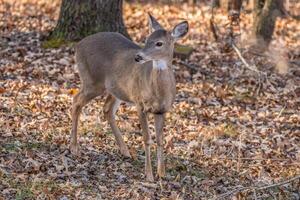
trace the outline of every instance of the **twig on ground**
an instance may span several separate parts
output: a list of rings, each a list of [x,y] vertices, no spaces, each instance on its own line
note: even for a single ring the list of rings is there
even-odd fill
[[[186,67],[191,70],[199,70],[199,69],[191,64],[188,63],[183,61],[179,61],[178,63]]]
[[[300,61],[294,60],[288,62],[291,64],[294,64],[300,67]]]
[[[279,186],[284,185],[298,179],[300,180],[300,175],[298,175],[290,179],[280,182],[269,185],[262,186],[258,187],[254,187],[254,189],[258,190],[262,190],[270,188]]]
[[[215,41],[218,41],[218,36],[216,32],[216,26],[215,28],[213,20],[211,17],[210,22],[210,28],[213,34]]]
[[[243,134],[241,134],[239,138],[238,154],[237,167],[237,171],[240,172],[241,158],[241,154],[242,140]]]
[[[235,51],[240,59],[246,67],[247,68],[250,70],[255,72],[259,74],[263,72],[259,71],[255,65],[252,65],[252,66],[248,64],[246,60],[245,60],[237,46],[232,42],[232,46]]]
[[[230,27],[229,36],[227,43],[230,47],[231,45],[233,49],[234,49],[238,56],[246,67],[246,68],[259,74],[260,74],[266,75],[267,74],[260,71],[259,71],[255,65],[251,65],[246,61],[242,55],[241,51],[238,48],[235,44],[234,41],[233,27],[232,26],[237,23],[238,24],[239,26],[239,17],[234,17],[233,19],[232,17],[230,24],[229,22]],[[216,41],[218,41],[218,36],[216,32],[216,27],[214,23],[214,7],[212,4],[211,10],[210,27],[211,30]],[[232,23],[235,22],[237,22],[236,23]],[[236,19],[238,20],[235,20]],[[233,21],[234,20],[236,21]]]
[[[286,107],[286,104],[280,111],[276,117],[274,118],[277,119],[282,115],[282,114]]]
[[[217,159],[224,160],[228,159],[229,160],[236,160],[240,159],[241,160],[260,161],[266,161],[264,160],[269,161],[293,161],[290,159],[282,159],[272,158],[274,159],[270,158],[251,158],[243,157],[239,158],[229,157],[224,158],[220,157],[213,157],[213,159]]]
[[[242,61],[246,68],[257,73],[259,75],[258,80],[258,86],[256,90],[256,94],[258,95],[263,87],[263,83],[264,81],[267,85],[272,86],[272,85],[269,80],[266,72],[263,72],[257,69],[256,65],[251,65],[246,61],[242,55],[241,51],[238,48],[234,43],[232,39],[231,44],[232,46],[235,51],[240,59]]]
[[[214,12],[215,2],[214,0],[211,6],[211,13],[210,24],[210,28],[213,34],[213,36],[216,42],[217,40],[218,42],[218,37],[216,29],[216,26],[214,24]]]
[[[255,197],[256,195],[256,191],[263,190],[271,188],[276,187],[287,184],[298,179],[300,180],[300,175],[298,175],[294,177],[284,181],[268,185],[260,186],[253,186],[245,187],[237,186],[237,188],[231,191],[225,192],[227,193],[222,194],[215,198],[214,199],[214,200],[218,200],[223,199],[226,197],[230,196],[239,192],[251,190],[255,191],[254,192]]]
[[[212,200],[217,200],[222,199],[226,197],[230,196],[239,192],[246,189],[246,188],[241,186],[237,186],[237,189],[232,190],[222,194]]]

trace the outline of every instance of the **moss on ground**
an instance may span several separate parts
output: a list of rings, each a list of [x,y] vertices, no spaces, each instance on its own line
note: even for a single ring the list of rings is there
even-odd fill
[[[50,38],[46,40],[42,43],[42,48],[46,49],[51,48],[58,48],[62,46],[63,45],[71,46],[76,42],[70,41],[68,41],[62,38]]]

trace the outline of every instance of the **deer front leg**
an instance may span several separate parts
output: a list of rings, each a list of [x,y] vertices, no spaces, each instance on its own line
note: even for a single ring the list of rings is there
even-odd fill
[[[77,132],[78,124],[80,113],[83,107],[92,99],[98,95],[97,93],[90,92],[86,92],[82,90],[73,98],[72,113],[72,127],[71,136],[70,149],[71,153],[75,155],[79,155],[79,150],[77,138]]]
[[[165,176],[165,167],[163,149],[163,133],[164,119],[164,115],[162,114],[156,114],[154,115],[155,125],[156,136],[157,146],[157,171],[158,175],[160,178]]]
[[[112,131],[114,135],[120,150],[121,154],[126,157],[128,157],[130,158],[131,156],[127,147],[122,137],[122,135],[116,123],[115,119],[115,115],[117,110],[120,103],[116,98],[111,95],[108,95],[104,107],[104,113],[107,120],[111,127]]]
[[[150,150],[152,141],[150,136],[149,131],[147,120],[147,116],[145,112],[143,112],[141,108],[138,108],[138,113],[141,126],[143,134],[143,138],[145,147],[145,168],[146,180],[152,182],[154,181],[152,169],[151,160],[151,152]]]

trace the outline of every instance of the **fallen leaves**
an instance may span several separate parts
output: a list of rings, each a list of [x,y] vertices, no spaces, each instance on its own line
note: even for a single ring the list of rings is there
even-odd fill
[[[78,93],[78,89],[74,88],[72,88],[69,90],[69,94],[73,96],[74,96]]]
[[[41,40],[47,31],[53,28],[59,12],[59,1],[32,0],[10,1],[4,0],[0,7],[1,44],[0,55],[0,175],[0,198],[9,199],[43,198],[54,199],[109,199],[113,197],[124,199],[212,199],[237,187],[269,184],[286,178],[295,176],[300,173],[300,154],[299,75],[299,42],[297,38],[299,23],[288,18],[278,20],[272,48],[285,46],[283,59],[288,61],[289,68],[285,68],[285,64],[279,56],[275,63],[271,56],[265,57],[243,52],[245,59],[267,73],[271,84],[259,86],[262,93],[257,94],[258,81],[255,73],[242,68],[242,63],[235,54],[222,53],[218,44],[214,42],[208,32],[209,28],[210,9],[208,5],[191,6],[186,4],[176,5],[145,3],[125,3],[124,10],[125,22],[134,41],[142,42],[148,34],[146,12],[150,11],[164,25],[169,28],[182,19],[189,20],[191,27],[190,34],[181,43],[192,45],[195,50],[189,61],[174,61],[177,84],[177,95],[172,111],[166,115],[165,138],[165,148],[167,163],[167,175],[165,179],[154,183],[143,182],[144,158],[142,138],[135,109],[127,105],[121,105],[117,115],[118,123],[134,159],[128,160],[121,157],[110,129],[102,114],[104,97],[99,97],[83,108],[80,125],[80,135],[81,157],[71,156],[68,149],[70,130],[70,112],[73,96],[77,94],[80,81],[73,67],[74,63],[73,48],[66,46],[56,49],[41,49]],[[293,199],[297,193],[297,181],[268,191],[261,190],[256,193],[259,198],[271,198],[275,196],[286,199]],[[238,44],[243,46],[251,27],[251,14],[241,13],[242,42]],[[222,32],[227,19],[222,10],[216,10],[215,19]],[[235,198],[253,198],[251,191],[240,192]],[[276,74],[276,64],[286,75]],[[149,128],[154,131],[153,123]]]
[[[0,94],[5,93],[7,91],[3,88],[0,88]]]

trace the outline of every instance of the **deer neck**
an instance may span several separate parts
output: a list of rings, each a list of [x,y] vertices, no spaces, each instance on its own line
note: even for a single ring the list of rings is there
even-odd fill
[[[165,60],[154,60],[153,63],[153,65],[150,77],[151,77],[150,81],[151,81],[150,85],[154,86],[154,90],[159,91],[166,89],[173,83],[172,79],[174,75],[173,76],[173,72],[170,66],[170,62]]]
[[[148,63],[143,66],[139,66],[136,68],[137,70],[133,76],[136,76],[137,79],[131,81],[131,86],[133,92],[132,95],[133,101],[146,103],[147,102],[151,104],[155,101],[160,102],[166,101],[169,106],[170,102],[174,99],[175,89],[175,80],[173,71],[170,66],[170,62],[160,61],[154,61]]]
[[[170,73],[173,73],[171,67],[169,67],[170,65],[170,61],[161,59],[163,60],[153,60],[152,63],[153,61],[152,65],[151,78],[152,83],[155,82],[165,82],[168,78]]]
[[[153,63],[153,70],[167,70],[168,68],[168,61],[164,60],[154,60],[152,61]]]

